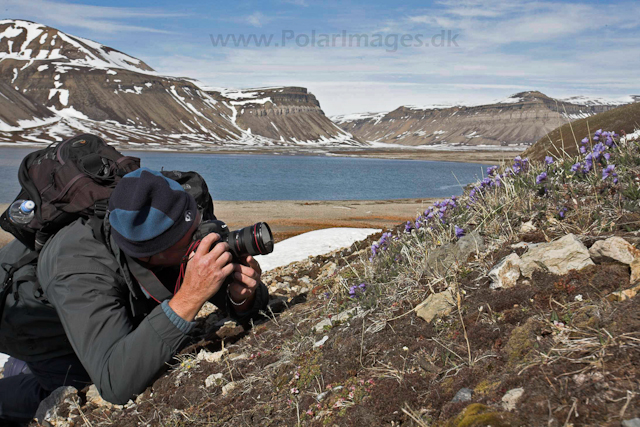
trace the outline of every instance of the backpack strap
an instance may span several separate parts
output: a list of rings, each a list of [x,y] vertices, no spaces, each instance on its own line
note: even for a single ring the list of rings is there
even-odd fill
[[[134,259],[125,254],[126,261],[130,271],[143,289],[152,299],[161,304],[165,300],[173,297],[173,295],[162,283],[155,275],[152,271],[145,268]]]
[[[35,251],[31,251],[24,255],[14,264],[4,263],[0,266],[7,272],[0,292],[0,322],[2,321],[5,303],[6,303],[6,299],[9,293],[14,287],[14,282],[13,277],[16,272],[23,267],[30,264],[36,264],[38,259],[39,253]],[[17,286],[13,293],[17,293]]]

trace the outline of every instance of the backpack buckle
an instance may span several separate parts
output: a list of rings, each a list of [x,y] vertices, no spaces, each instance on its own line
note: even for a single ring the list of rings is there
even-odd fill
[[[100,219],[104,219],[108,210],[108,200],[99,200],[94,203],[94,215],[96,216]]]

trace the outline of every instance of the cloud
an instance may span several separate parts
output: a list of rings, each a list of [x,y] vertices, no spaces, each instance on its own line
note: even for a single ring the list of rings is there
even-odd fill
[[[308,2],[305,0],[283,0],[283,4],[284,3],[290,4],[298,6],[307,7],[309,6]]]
[[[2,5],[5,9],[4,16],[27,19],[52,26],[61,26],[87,29],[96,32],[112,33],[128,31],[133,32],[171,33],[161,29],[137,25],[132,25],[122,22],[131,19],[167,19],[188,16],[180,13],[167,13],[153,9],[86,5],[48,0],[2,0]]]
[[[257,11],[252,14],[248,16],[247,16],[243,19],[246,23],[255,27],[261,27],[265,24],[271,21],[271,18],[270,18],[266,16],[262,13],[258,11]]]

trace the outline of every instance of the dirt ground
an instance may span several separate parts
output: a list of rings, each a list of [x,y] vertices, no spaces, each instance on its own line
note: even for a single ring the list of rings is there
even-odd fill
[[[213,204],[216,217],[226,222],[231,229],[235,229],[250,225],[260,221],[266,222],[270,225],[276,242],[313,230],[336,227],[377,228],[388,228],[415,217],[417,213],[423,211],[432,203],[434,199],[402,199],[398,200],[370,201],[217,201]],[[13,237],[0,229],[0,247],[6,245]],[[0,203],[0,211],[4,211],[8,205]]]

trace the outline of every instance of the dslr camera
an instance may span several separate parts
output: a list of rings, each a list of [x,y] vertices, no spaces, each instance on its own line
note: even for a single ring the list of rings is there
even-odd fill
[[[193,236],[193,242],[200,240],[210,233],[216,233],[220,235],[220,239],[213,244],[211,248],[220,242],[224,242],[228,243],[234,261],[243,256],[250,255],[263,255],[271,253],[274,247],[273,237],[270,228],[266,222],[259,222],[253,225],[238,230],[230,231],[225,223],[219,220],[209,220],[201,223]]]

